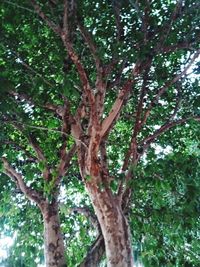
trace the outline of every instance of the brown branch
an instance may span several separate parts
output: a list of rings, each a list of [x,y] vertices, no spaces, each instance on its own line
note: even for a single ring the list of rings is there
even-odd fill
[[[67,154],[66,149],[66,147],[64,146],[62,147],[61,152],[60,162],[58,168],[58,177],[55,183],[55,184],[59,184],[60,178],[65,175],[66,172],[69,167],[70,162],[73,156],[76,151],[76,145],[74,144],[68,152]]]
[[[131,88],[134,82],[135,77],[142,71],[142,66],[140,61],[138,61],[132,70],[133,79],[128,79],[122,88],[119,92],[117,97],[112,107],[110,112],[106,118],[103,121],[101,126],[102,126],[100,134],[102,138],[103,137],[109,133],[112,129],[118,116],[119,116],[122,109],[129,94]]]
[[[150,12],[151,10],[149,1],[145,1],[146,7],[145,5],[144,11],[144,15],[142,17],[142,31],[144,34],[144,44],[146,44],[147,43],[149,38],[148,29],[150,17]]]
[[[77,266],[79,267],[89,267],[94,266],[92,267],[98,266],[105,252],[105,247],[104,240],[102,234],[99,234],[97,238],[93,243],[89,249],[88,250],[87,254],[85,258],[80,265]]]
[[[110,89],[116,86],[120,85],[122,78],[122,74],[124,69],[127,65],[127,59],[124,59],[118,71],[117,72],[113,81],[108,81],[107,88]],[[115,59],[113,65],[112,62],[105,68],[105,75],[108,76],[112,70],[115,65],[119,65],[119,62],[116,60]]]
[[[116,25],[117,29],[117,41],[123,40],[122,39],[124,36],[124,31],[123,26],[121,22],[120,14],[121,8],[121,2],[117,0],[112,0],[112,4],[115,20]]]
[[[109,133],[114,125],[113,124],[113,120],[114,122],[116,118],[120,113],[127,97],[131,88],[132,84],[133,84],[133,80],[128,80],[121,90],[120,91],[116,99],[108,116],[103,120],[102,124],[101,137],[103,137]]]
[[[125,156],[124,162],[122,167],[122,171],[126,171],[128,167],[130,160],[132,161],[132,164],[135,164],[137,161],[138,160],[137,155],[138,155],[137,150],[138,145],[137,144],[137,140],[135,136],[134,135],[133,133],[131,140],[130,145],[127,152]]]
[[[141,128],[141,117],[143,108],[144,98],[147,92],[147,87],[149,74],[152,60],[152,58],[148,60],[148,64],[146,64],[146,67],[144,71],[143,78],[143,82],[141,90],[140,97],[137,108],[136,109],[136,116],[134,129],[133,134],[133,138],[137,138],[136,137]]]
[[[81,23],[82,19],[78,19],[78,26],[81,33],[86,43],[87,44],[94,59],[97,71],[98,72],[100,72],[100,68],[101,62],[99,57],[98,56],[97,47],[95,43],[92,38],[91,34],[90,33],[85,26]]]
[[[25,93],[21,93],[13,91],[9,91],[8,94],[8,95],[14,99],[15,100],[22,101],[26,101],[26,103],[30,105],[35,106],[35,104],[31,98],[26,94]]]
[[[63,29],[61,36],[63,43],[69,55],[69,56],[75,65],[79,74],[80,79],[83,87],[84,92],[86,95],[88,99],[90,110],[91,108],[91,120],[96,123],[97,123],[97,115],[95,103],[95,97],[92,91],[86,72],[79,58],[74,49],[71,41],[69,37],[70,37],[70,31],[68,25],[69,25],[68,16],[68,2],[69,1],[65,0],[64,6]]]
[[[51,176],[50,170],[47,164],[47,160],[42,150],[38,144],[36,139],[34,135],[31,133],[29,133],[28,138],[30,144],[36,153],[38,160],[43,162],[45,166],[43,173],[43,176],[45,180],[49,180],[50,178],[50,174]]]
[[[86,207],[72,207],[74,208],[70,208],[71,213],[72,212],[81,214],[85,216],[91,223],[95,229],[99,231],[99,225],[96,215],[93,213],[92,213],[90,209]]]
[[[176,126],[184,123],[188,121],[194,119],[192,120],[200,121],[200,117],[196,116],[192,117],[190,117],[182,119],[176,120],[177,121],[168,122],[163,125],[151,135],[143,139],[139,144],[143,149],[143,152],[148,148],[153,141],[163,133],[172,128]]]
[[[180,106],[181,100],[181,99],[180,84],[177,84],[177,91],[178,91],[177,93],[175,106],[172,113],[169,117],[168,122],[169,122],[174,119],[178,112]]]
[[[177,16],[180,11],[182,4],[182,0],[178,0],[175,7],[170,19],[170,22],[164,24],[162,28],[162,35],[157,46],[156,50],[160,50],[163,46],[163,45],[165,42],[165,41],[168,37],[172,28],[172,26],[174,22],[178,17],[179,16]]]
[[[35,70],[35,69],[22,59],[21,55],[17,52],[12,49],[13,48],[5,47],[2,43],[1,45],[5,51],[9,51],[7,50],[9,49],[11,53],[16,59],[18,64],[20,64],[33,73],[37,76],[40,77],[43,81],[45,83],[49,86],[53,87],[53,84],[52,84],[46,79],[42,76],[42,74]]]
[[[176,50],[183,49],[193,49],[193,47],[192,46],[194,42],[190,41],[192,42],[187,41],[183,41],[173,45],[165,46],[161,47],[160,52],[160,53],[164,53],[162,52],[166,53],[175,52]]]
[[[35,190],[28,187],[25,183],[23,179],[22,175],[17,172],[16,171],[9,163],[5,157],[2,158],[4,169],[4,173],[10,177],[16,184],[19,189],[31,200],[32,200],[38,204],[40,206],[44,199],[43,198],[42,194],[41,194]]]
[[[136,164],[138,160],[137,145],[137,136],[140,131],[142,127],[141,121],[141,117],[143,108],[144,97],[145,97],[147,91],[148,77],[151,65],[152,59],[150,57],[144,65],[143,83],[142,86],[141,90],[140,97],[136,110],[136,114],[135,125],[133,129],[133,132],[130,144],[127,152],[125,156],[124,162],[122,167],[122,171],[126,171],[128,167],[130,160],[134,166]],[[129,178],[129,175],[127,175],[126,180],[130,179]]]
[[[28,158],[28,160],[30,160],[36,162],[37,160],[37,158],[30,153],[26,148],[27,147],[22,146],[22,145],[15,142],[11,140],[6,140],[2,142],[5,144],[10,145],[14,147],[15,149],[15,150],[19,151],[23,151]]]
[[[31,2],[36,12],[47,24],[54,32],[60,36],[61,34],[61,28],[48,18],[45,14],[41,9],[40,7],[35,0],[31,0]]]
[[[187,72],[188,70],[194,62],[199,55],[200,53],[200,49],[198,50],[197,50],[188,64],[189,65],[186,65],[184,69],[181,73],[177,75],[170,81],[166,82],[164,86],[159,89],[158,92],[154,98],[149,105],[149,106],[146,110],[144,114],[143,121],[142,119],[141,126],[143,126],[145,124],[149,116],[151,111],[153,108],[157,103],[160,97],[166,92],[168,88],[174,84],[182,77],[187,75]]]

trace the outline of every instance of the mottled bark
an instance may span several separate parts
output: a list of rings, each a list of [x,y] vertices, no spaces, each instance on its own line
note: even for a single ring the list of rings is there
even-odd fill
[[[131,243],[131,237],[129,229],[128,223],[124,215],[121,207],[121,203],[117,197],[113,196],[112,192],[109,189],[101,190],[97,187],[91,184],[87,186],[94,208],[99,221],[104,239],[106,252],[107,262],[107,267],[133,267],[133,259]]]
[[[43,218],[44,222],[44,229],[45,251],[45,263],[46,267],[65,267],[67,266],[64,254],[64,245],[63,238],[61,233],[59,216],[57,203],[53,203],[55,204],[46,204],[42,209]]]

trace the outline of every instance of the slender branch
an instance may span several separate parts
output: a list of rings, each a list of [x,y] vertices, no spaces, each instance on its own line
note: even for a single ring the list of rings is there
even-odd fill
[[[160,50],[163,46],[165,42],[165,41],[168,37],[172,28],[172,26],[174,22],[177,18],[179,16],[177,16],[181,8],[182,4],[182,0],[178,0],[175,7],[170,19],[170,22],[165,23],[162,28],[162,36],[161,36],[158,44],[156,50]]]
[[[115,21],[117,29],[117,40],[120,41],[124,36],[124,31],[123,26],[121,22],[120,14],[121,8],[121,2],[117,0],[112,0],[112,5],[114,13]]]
[[[81,33],[86,43],[87,44],[94,59],[97,71],[100,72],[99,67],[100,69],[101,62],[98,56],[96,44],[94,42],[90,33],[87,29],[81,22],[83,20],[79,19],[78,20],[78,26]]]
[[[107,89],[110,89],[116,86],[120,85],[122,78],[122,74],[124,69],[127,65],[127,59],[124,59],[118,71],[115,76],[114,80],[112,81],[108,81],[107,87],[109,88]],[[113,65],[119,65],[118,61],[116,60],[115,59],[113,64],[112,63],[112,62],[109,64],[105,70],[105,75],[109,75],[111,71],[114,66]]]
[[[79,267],[89,267],[94,266],[92,267],[98,266],[105,252],[105,247],[104,240],[102,234],[99,234],[97,238],[93,243],[89,249],[85,258],[78,266]]]
[[[180,106],[181,100],[181,99],[180,84],[177,84],[177,88],[178,92],[176,97],[176,101],[175,106],[172,113],[169,118],[168,121],[170,121],[174,119],[178,112]]]
[[[180,42],[176,44],[167,46],[163,45],[160,50],[161,53],[168,53],[173,52],[180,49],[192,49],[192,46],[194,42],[184,41],[185,42]]]
[[[65,0],[64,5],[63,27],[63,30],[61,36],[64,45],[71,59],[75,65],[79,74],[80,79],[83,87],[84,92],[86,95],[88,99],[90,110],[91,108],[91,119],[97,123],[97,114],[95,104],[95,98],[90,85],[86,72],[79,58],[74,49],[71,41],[69,37],[70,37],[69,21],[68,14],[68,2],[69,1]]]
[[[169,87],[175,83],[182,77],[187,75],[187,72],[188,70],[192,65],[196,59],[199,55],[200,53],[200,49],[196,51],[193,56],[189,63],[188,63],[182,72],[174,77],[171,81],[166,82],[164,86],[159,89],[158,92],[154,98],[151,102],[149,106],[146,110],[144,114],[143,121],[142,119],[141,126],[143,126],[145,124],[149,116],[151,111],[153,108],[157,103],[159,99],[166,91]]]
[[[48,18],[43,11],[42,11],[40,7],[35,0],[31,0],[31,2],[36,12],[47,24],[54,32],[60,36],[61,34],[61,28]]]
[[[102,125],[101,131],[100,133],[101,137],[103,137],[109,133],[112,129],[118,116],[119,116],[122,109],[125,103],[125,101],[129,94],[131,88],[134,82],[135,77],[139,75],[139,74],[142,70],[141,62],[139,60],[135,65],[132,70],[132,74],[133,78],[132,79],[128,79],[122,88],[119,92],[117,97],[112,107],[110,112],[107,117],[103,120]]]
[[[34,135],[31,133],[30,133],[28,137],[28,139],[31,145],[35,151],[37,156],[40,161],[46,161],[46,159],[42,150],[38,144],[36,139]]]
[[[141,10],[138,4],[138,1],[134,0],[129,0],[130,4],[134,7],[137,13],[139,20],[143,21],[142,20],[142,16],[143,17]]]
[[[151,9],[150,10],[150,5],[149,1],[145,1],[146,7],[144,9],[144,15],[142,17],[142,31],[144,34],[144,44],[146,44],[147,43],[149,38],[148,29],[150,17],[150,13]]]
[[[143,82],[141,90],[140,97],[137,108],[136,109],[136,117],[134,129],[133,133],[133,137],[136,138],[137,135],[141,128],[141,117],[143,108],[144,98],[147,92],[147,87],[149,74],[152,60],[152,59],[153,58],[149,59],[147,66],[144,71],[143,78]]]
[[[61,156],[60,163],[58,167],[58,177],[56,181],[56,184],[59,184],[60,177],[64,176],[67,171],[67,170],[69,167],[70,162],[76,150],[76,145],[74,144],[68,152],[69,153],[67,153],[63,151],[64,149],[62,148],[61,152]],[[66,148],[65,149],[66,151]]]
[[[69,135],[67,134],[62,132],[62,131],[54,129],[50,129],[45,127],[40,126],[36,126],[27,124],[14,121],[8,120],[11,123],[15,124],[14,126],[15,126],[19,129],[18,125],[17,127],[16,124],[14,123],[22,124],[20,125],[25,126],[29,128],[41,130],[46,131],[62,134],[66,135],[67,136]],[[87,146],[83,141],[78,138],[76,138],[76,136],[80,136],[80,132],[81,131],[76,131],[79,132],[79,134],[73,134],[73,137],[76,141],[81,142],[87,149]],[[78,128],[76,126],[78,125],[73,125],[72,129],[73,128],[74,129]],[[72,131],[75,132],[75,131],[76,130]]]
[[[40,206],[42,201],[44,200],[42,195],[38,192],[35,190],[28,187],[25,183],[23,179],[22,175],[17,172],[16,171],[9,163],[5,157],[2,158],[4,169],[4,173],[10,177],[16,184],[19,189],[31,200],[32,200],[38,204]]]
[[[163,133],[172,128],[176,126],[184,123],[188,121],[194,119],[192,120],[200,121],[200,116],[195,116],[191,117],[185,118],[170,122],[168,122],[163,125],[151,135],[143,139],[139,144],[139,146],[143,147],[143,152],[147,149],[152,142]]]
[[[36,139],[34,135],[31,133],[29,133],[28,138],[29,141],[32,147],[36,153],[39,161],[41,161],[45,164],[45,168],[43,172],[43,177],[46,179],[44,180],[49,180],[50,178],[50,174],[51,176],[50,170],[47,164],[47,160],[42,150],[38,144]]]
[[[32,10],[28,8],[17,4],[7,0],[3,0],[3,2],[18,8],[21,9],[28,11],[35,14],[36,13]]]
[[[7,144],[12,146],[16,149],[14,150],[23,151],[25,153],[28,158],[28,160],[30,160],[36,162],[37,160],[37,158],[30,153],[26,148],[27,147],[22,146],[22,145],[15,142],[11,140],[6,140],[2,142],[5,144]]]
[[[96,215],[93,213],[92,213],[90,209],[86,207],[74,207],[69,209],[71,210],[69,211],[76,213],[78,213],[84,215],[88,220],[89,218],[89,220],[95,229],[99,231],[99,225]]]
[[[35,106],[35,104],[29,96],[23,93],[19,93],[14,91],[10,91],[9,90],[8,95],[14,99],[15,100],[22,101],[26,101],[26,103],[32,106]]]
[[[44,82],[45,83],[49,86],[53,87],[53,84],[52,84],[46,79],[42,76],[42,74],[37,71],[24,60],[22,58],[19,53],[13,50],[12,48],[6,47],[2,44],[0,44],[5,51],[9,51],[16,59],[18,64],[20,64],[33,73],[37,76],[41,78]]]

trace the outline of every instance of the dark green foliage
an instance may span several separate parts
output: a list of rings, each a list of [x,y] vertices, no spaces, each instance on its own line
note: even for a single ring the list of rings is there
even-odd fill
[[[189,118],[200,115],[199,66],[195,61],[189,70],[192,74],[170,85],[171,80],[182,71],[199,46],[199,1],[188,0],[176,11],[176,1],[136,1],[132,0],[116,1],[78,1],[77,20],[85,25],[97,47],[97,55],[104,66],[112,61],[113,68],[108,75],[102,78],[107,85],[104,118],[108,115],[121,87],[131,75],[133,65],[140,61],[140,73],[132,87],[121,114],[109,136],[106,145],[110,175],[116,179],[109,184],[113,193],[117,192],[118,182],[125,180],[125,174],[121,172],[122,164],[131,139],[131,133],[137,121],[136,107],[138,106],[142,87],[144,91],[143,107],[147,108],[156,97],[160,88],[168,84],[168,90],[157,100],[152,103],[152,112],[136,139],[139,144],[137,152],[143,156],[138,167],[132,167],[133,178],[128,185],[132,187],[133,193],[129,217],[135,250],[146,266],[178,267],[187,266],[197,266],[199,262],[199,195],[200,182],[199,177],[199,121],[188,120],[186,124],[173,127],[155,139],[147,153],[144,150],[142,141],[162,125],[174,119]],[[0,156],[6,156],[8,161],[22,174],[26,183],[32,188],[40,192],[51,201],[54,183],[60,158],[60,149],[65,140],[68,151],[74,142],[69,130],[67,135],[62,136],[62,114],[54,111],[62,108],[67,99],[72,114],[75,114],[83,95],[82,85],[76,68],[65,49],[60,39],[35,12],[30,2],[25,0],[7,1],[2,0],[0,4],[0,126]],[[36,206],[25,198],[7,176],[1,173],[0,182],[0,229],[7,236],[16,234],[16,239],[8,257],[3,264],[7,266],[26,266],[34,267],[43,262],[42,239],[43,226],[41,216]],[[82,261],[96,235],[96,231],[85,216],[70,211],[76,206],[88,206],[92,211],[90,202],[84,188],[78,168],[77,159],[74,155],[69,171],[61,180],[61,189],[65,192],[61,196],[61,225],[63,230],[68,266],[75,266]],[[84,67],[94,91],[97,75],[90,49],[74,23],[72,36],[74,48]],[[43,11],[55,23],[63,28],[63,1],[41,1],[37,0]],[[34,137],[44,153],[46,161],[36,161],[37,155],[29,141],[30,134]],[[47,165],[52,173],[51,182],[46,182],[41,175]],[[88,118],[81,120],[83,128],[87,126]],[[158,147],[162,150],[157,154]],[[38,263],[33,262],[37,257]],[[103,190],[105,185],[100,184]]]

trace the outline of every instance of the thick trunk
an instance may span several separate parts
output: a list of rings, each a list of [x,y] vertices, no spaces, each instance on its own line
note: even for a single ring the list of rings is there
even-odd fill
[[[121,204],[117,198],[113,196],[110,190],[106,190],[102,191],[95,186],[91,184],[87,186],[94,208],[100,224],[105,243],[107,262],[107,267],[133,267],[133,259],[131,243],[131,237],[128,224],[126,219],[121,208]]]
[[[66,262],[64,254],[64,245],[63,238],[61,233],[59,216],[57,204],[46,204],[43,208],[42,210],[44,223],[44,229],[45,251],[45,263],[46,267],[67,267]]]

